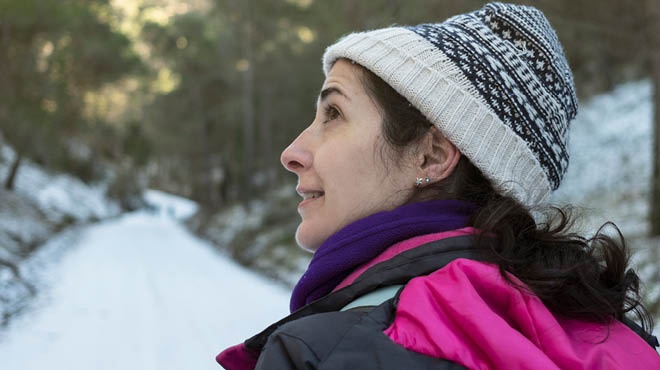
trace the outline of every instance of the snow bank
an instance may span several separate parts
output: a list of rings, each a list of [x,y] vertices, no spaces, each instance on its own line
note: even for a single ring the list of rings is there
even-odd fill
[[[295,184],[289,184],[271,191],[261,199],[256,199],[245,205],[237,205],[212,215],[198,214],[187,222],[192,231],[214,244],[217,249],[230,256],[239,263],[260,273],[276,279],[290,286],[294,286],[310,262],[311,254],[299,248],[295,242],[294,235],[300,220],[296,210],[298,196],[295,192]]]
[[[569,148],[571,158],[569,167],[561,186],[553,195],[552,200],[558,203],[571,203],[591,209],[592,227],[607,220],[613,220],[629,235],[641,235],[646,233],[648,224],[645,219],[648,209],[648,197],[651,178],[653,131],[652,130],[652,86],[648,80],[623,84],[610,93],[597,96],[581,105],[577,118],[572,124]]]
[[[105,197],[105,185],[88,185],[71,176],[63,174],[49,173],[25,158],[19,168],[12,192],[0,187],[0,324],[5,323],[11,315],[18,313],[34,293],[34,288],[30,282],[32,277],[23,271],[24,259],[29,256],[53,235],[68,226],[118,215],[120,211],[118,205]],[[0,135],[0,181],[4,181],[7,177],[16,154],[3,140]]]
[[[37,205],[51,222],[59,222],[66,218],[71,218],[76,221],[83,221],[91,219],[101,219],[119,214],[120,210],[117,204],[108,200],[105,196],[105,185],[88,185],[72,176],[64,174],[49,173],[29,160],[23,160],[17,175],[13,192]],[[13,149],[0,141],[2,159],[0,161],[0,179],[4,180],[8,174],[10,165],[16,154]]]

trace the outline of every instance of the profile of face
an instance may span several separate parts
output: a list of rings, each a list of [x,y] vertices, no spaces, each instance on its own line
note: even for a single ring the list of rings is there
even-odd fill
[[[360,67],[340,58],[333,66],[324,82],[317,104],[317,111],[313,122],[282,152],[281,161],[284,167],[298,176],[297,192],[303,199],[297,207],[302,220],[296,232],[296,240],[300,246],[314,252],[328,237],[353,221],[381,211],[393,209],[405,203],[412,195],[415,178],[420,176],[420,169],[415,164],[416,155],[412,152],[397,160],[388,160],[387,144],[382,133],[382,116],[379,108],[366,91],[360,77]]]

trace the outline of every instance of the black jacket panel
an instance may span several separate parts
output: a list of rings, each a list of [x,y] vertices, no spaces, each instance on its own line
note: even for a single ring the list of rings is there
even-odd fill
[[[412,352],[395,343],[383,333],[392,321],[395,309],[394,298],[371,310],[358,309],[342,312],[321,313],[302,318],[283,325],[270,336],[259,359],[256,369],[260,370],[275,369],[287,370],[292,369],[301,370],[376,369],[385,370],[418,369],[458,370],[465,368],[452,362]]]

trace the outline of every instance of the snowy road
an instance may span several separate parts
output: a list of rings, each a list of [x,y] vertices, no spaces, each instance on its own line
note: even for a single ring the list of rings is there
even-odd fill
[[[49,288],[43,290],[31,310],[13,322],[7,331],[0,336],[0,370],[59,369],[65,370],[86,369],[125,369],[156,370],[219,369],[213,358],[219,350],[257,332],[267,324],[287,314],[289,293],[285,289],[254,275],[221,256],[203,242],[193,237],[175,220],[167,216],[144,213],[134,213],[115,220],[89,227],[46,274]]]

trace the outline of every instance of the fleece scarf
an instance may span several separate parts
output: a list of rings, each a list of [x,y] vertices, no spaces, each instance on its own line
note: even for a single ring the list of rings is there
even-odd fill
[[[390,211],[379,212],[354,222],[341,229],[326,240],[315,253],[307,269],[293,290],[290,306],[292,312],[331,292],[337,285],[356,268],[374,258],[390,246],[399,242],[416,236],[461,228],[466,226],[476,207],[469,203],[452,200],[433,200],[405,205]]]

